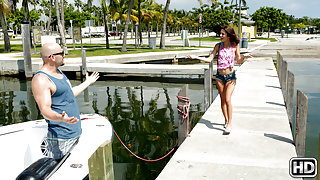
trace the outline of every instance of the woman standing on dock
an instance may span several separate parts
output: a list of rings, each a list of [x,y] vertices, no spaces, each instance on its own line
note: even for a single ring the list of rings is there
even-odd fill
[[[218,53],[217,67],[216,82],[221,101],[221,108],[225,119],[225,123],[224,127],[225,129],[225,133],[229,134],[231,132],[232,122],[231,124],[232,118],[232,110],[231,97],[236,85],[236,75],[234,69],[233,70],[235,59],[234,61],[235,56],[238,64],[241,64],[245,58],[252,57],[251,54],[246,54],[240,57],[240,49],[239,40],[237,37],[233,28],[229,26],[224,26],[221,30],[220,34],[221,42],[216,44],[212,52],[208,58],[204,58],[196,56],[190,55],[186,58],[193,59],[198,59],[205,62],[211,62]]]

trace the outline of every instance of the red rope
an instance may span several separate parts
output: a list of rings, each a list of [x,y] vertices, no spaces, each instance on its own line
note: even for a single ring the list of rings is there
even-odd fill
[[[153,162],[158,161],[163,159],[173,152],[175,148],[172,148],[167,154],[160,158],[152,160],[145,159],[140,157],[135,154],[125,145],[117,134],[115,130],[113,130],[115,134],[121,143],[125,148],[127,150],[134,156],[139,159],[145,161],[149,162]],[[91,119],[95,119],[93,118],[82,118],[81,120]],[[108,119],[107,117],[103,116],[104,118]]]
[[[115,131],[114,129],[115,136],[116,135],[121,143],[132,155],[141,160],[149,162],[153,162],[158,161],[163,159],[173,152],[175,148],[171,148],[173,149],[168,153],[162,157],[157,159],[151,160],[145,159],[138,156],[131,151],[122,141]]]
[[[177,109],[182,115],[183,119],[186,119],[187,121],[187,134],[189,137],[190,127],[189,118],[189,114],[190,104],[191,104],[188,97],[178,96],[177,97],[178,99],[184,101],[188,103],[184,105],[177,105]]]

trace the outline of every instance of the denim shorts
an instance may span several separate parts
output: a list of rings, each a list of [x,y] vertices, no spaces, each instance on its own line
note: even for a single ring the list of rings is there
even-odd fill
[[[231,73],[224,75],[222,74],[218,71],[217,70],[216,79],[217,79],[223,82],[224,84],[231,80],[236,79],[236,75],[234,70],[232,73]]]

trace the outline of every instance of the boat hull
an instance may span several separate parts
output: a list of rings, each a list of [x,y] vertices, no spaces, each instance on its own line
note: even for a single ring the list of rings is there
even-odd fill
[[[43,120],[37,120],[6,126],[0,127],[0,141],[1,145],[0,152],[0,169],[5,170],[1,172],[0,179],[15,179],[25,169],[33,163],[42,158],[46,157],[47,152],[46,149],[47,144],[45,139],[47,134],[47,123]],[[89,171],[88,164],[88,160],[91,156],[98,148],[101,145],[108,141],[113,141],[113,129],[111,124],[106,117],[95,114],[84,114],[80,116],[82,121],[82,132],[78,144],[74,147],[69,156],[60,167],[49,179],[82,179],[88,175]]]

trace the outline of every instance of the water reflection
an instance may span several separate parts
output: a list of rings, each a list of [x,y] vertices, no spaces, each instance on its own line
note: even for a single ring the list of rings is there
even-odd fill
[[[176,96],[183,84],[151,82],[125,81],[98,81],[85,92],[77,97],[79,108],[81,113],[97,113],[108,117],[114,128],[122,140],[130,150],[139,156],[146,159],[156,159],[168,153],[177,144],[177,118],[178,116],[176,108],[178,100]],[[6,125],[43,118],[42,117],[34,100],[32,95],[30,82],[21,81],[15,78],[0,77],[1,90],[0,93],[0,125]],[[155,179],[160,172],[169,160],[170,156],[158,162],[145,162],[135,158],[125,149],[116,138],[113,143],[113,157],[114,163],[115,179]],[[203,114],[203,85],[199,84],[191,84],[189,87],[189,97],[191,102],[190,113],[190,122],[192,128]],[[73,86],[80,84],[82,82],[75,80],[70,80]]]

